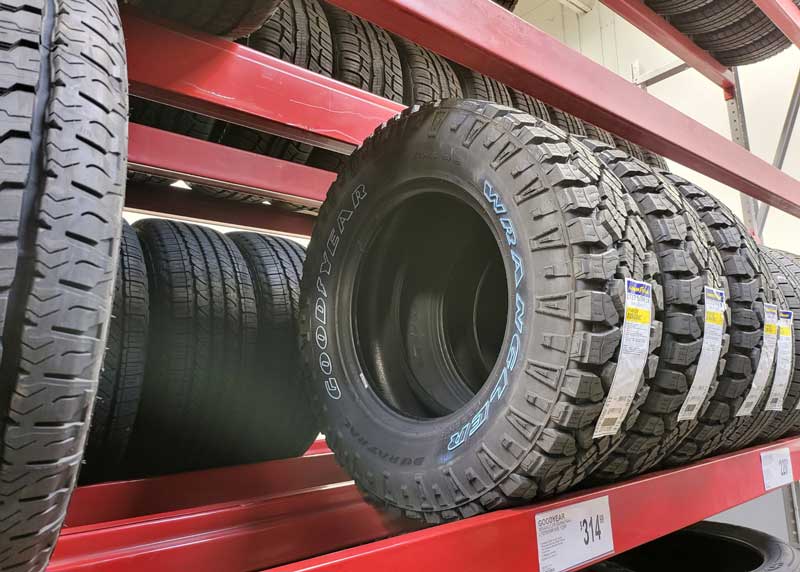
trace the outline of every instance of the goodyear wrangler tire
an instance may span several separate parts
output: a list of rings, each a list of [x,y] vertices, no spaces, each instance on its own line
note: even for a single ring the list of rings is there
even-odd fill
[[[0,3],[0,263],[0,459],[0,569],[28,572],[44,571],[61,528],[80,465],[96,393],[111,310],[119,242],[127,150],[127,93],[126,60],[117,2],[113,0],[30,0]]]
[[[785,393],[782,411],[778,412],[767,422],[756,440],[763,442],[773,441],[785,435],[796,433],[800,428],[800,410],[796,409],[800,401],[800,341],[798,337],[800,333],[800,268],[791,255],[781,251],[762,246],[760,248],[770,272],[778,287],[783,295],[787,305],[787,309],[793,312],[793,360],[789,383]]]
[[[730,449],[734,442],[732,435],[740,428],[751,425],[753,417],[735,417],[751,385],[763,344],[764,302],[772,303],[774,293],[769,287],[757,246],[741,223],[730,210],[701,188],[674,174],[663,171],[663,176],[677,188],[699,215],[711,232],[715,246],[722,258],[724,275],[728,282],[729,300],[731,319],[728,327],[729,348],[724,369],[708,406],[698,419],[698,424],[675,451],[664,460],[665,465],[672,466],[686,463],[709,455],[716,451]]]
[[[656,263],[647,250],[648,235],[634,202],[625,196],[621,185],[575,138],[523,112],[485,102],[450,100],[405,111],[367,139],[349,160],[324,202],[308,251],[302,286],[301,339],[310,370],[310,393],[324,433],[338,460],[376,503],[430,523],[461,518],[563,490],[582,480],[614,447],[635,418],[646,391],[640,378],[640,393],[616,437],[592,438],[616,364],[621,337],[626,277],[648,281]],[[655,370],[655,358],[650,354],[646,370]]]
[[[645,402],[635,423],[620,444],[594,475],[598,480],[612,481],[640,473],[654,466],[681,444],[697,424],[696,418],[679,420],[680,413],[698,372],[705,329],[705,287],[724,290],[728,299],[727,282],[723,278],[723,265],[719,252],[715,249],[709,230],[675,187],[644,164],[620,150],[598,141],[586,140],[586,144],[605,165],[619,177],[626,189],[638,204],[654,240],[654,250],[659,260],[660,280],[664,294],[663,313],[657,315],[663,325],[658,368]],[[728,343],[726,328],[730,317],[723,314],[722,334],[719,348],[713,359],[718,364],[711,374],[709,389],[702,400],[689,405],[696,416],[705,410],[716,388],[716,378],[724,366]]]

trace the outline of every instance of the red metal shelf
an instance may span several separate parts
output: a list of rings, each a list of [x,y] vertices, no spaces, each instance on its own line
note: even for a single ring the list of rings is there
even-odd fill
[[[601,496],[609,497],[615,551],[619,553],[765,494],[760,453],[782,447],[790,448],[794,474],[800,474],[800,438],[794,438],[609,486],[578,492],[529,506],[500,511],[449,524],[418,530],[409,521],[395,520],[367,504],[345,474],[335,464],[332,454],[320,446],[305,458],[143,480],[112,483],[77,489],[48,571],[55,572],[101,571],[114,572],[191,570],[195,572],[242,572],[262,569],[277,572],[364,572],[432,568],[470,572],[539,571],[534,516],[539,513]]]

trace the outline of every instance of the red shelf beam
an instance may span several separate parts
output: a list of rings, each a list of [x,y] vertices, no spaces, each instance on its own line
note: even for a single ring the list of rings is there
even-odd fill
[[[701,48],[640,0],[601,0],[606,6],[618,14],[640,30],[730,94],[734,88],[734,80],[732,71],[720,63],[707,52]]]
[[[796,46],[800,47],[800,8],[791,0],[753,0],[761,9],[792,42]]]
[[[615,550],[621,552],[765,494],[759,453],[779,447],[789,447],[795,476],[800,474],[800,439],[794,438],[602,488],[579,492],[530,506],[495,512],[458,522],[416,531],[411,521],[396,520],[370,506],[336,466],[332,454],[323,450],[314,455],[299,459],[82,488],[75,493],[67,517],[67,525],[59,540],[48,571],[156,572],[180,570],[199,572],[270,570],[274,572],[364,572],[407,569],[457,569],[461,572],[504,572],[508,570],[538,570],[534,514],[607,494],[609,498]]]

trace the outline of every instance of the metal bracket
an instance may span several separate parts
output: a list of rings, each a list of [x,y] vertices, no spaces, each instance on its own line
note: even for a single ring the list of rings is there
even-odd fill
[[[639,74],[638,65],[633,67],[633,83],[639,87],[646,89],[646,88],[680,73],[691,67],[683,61],[676,61],[674,62],[643,74]]]

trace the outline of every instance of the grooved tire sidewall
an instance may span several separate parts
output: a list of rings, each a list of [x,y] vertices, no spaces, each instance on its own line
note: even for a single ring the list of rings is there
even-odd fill
[[[544,293],[571,291],[574,287],[571,275],[545,281],[534,269],[543,269],[546,262],[568,264],[567,247],[535,251],[526,248],[529,238],[549,228],[555,217],[562,217],[553,198],[554,213],[539,220],[527,215],[528,209],[516,209],[512,191],[514,184],[489,168],[483,172],[471,166],[491,164],[489,152],[477,144],[468,149],[452,136],[427,137],[433,113],[428,115],[425,122],[405,131],[405,146],[376,145],[391,160],[373,160],[362,166],[358,177],[351,181],[347,191],[336,194],[337,203],[329,206],[335,214],[316,226],[305,269],[306,277],[308,354],[314,390],[322,401],[326,435],[338,442],[337,451],[353,451],[358,460],[350,470],[363,486],[371,487],[360,471],[390,476],[396,491],[399,485],[413,486],[415,473],[426,472],[426,487],[436,486],[451,491],[442,469],[445,464],[459,479],[473,471],[489,485],[503,477],[482,472],[479,449],[504,452],[503,441],[508,435],[520,440],[524,451],[531,447],[507,418],[510,407],[530,411],[530,400],[537,382],[525,372],[526,356],[532,356],[562,374],[567,364],[567,354],[543,346],[542,333],[572,336],[575,320],[534,314],[529,302]],[[457,412],[441,418],[421,421],[405,418],[388,407],[371,389],[366,389],[360,381],[363,370],[356,353],[352,309],[357,267],[368,242],[381,226],[385,215],[407,194],[420,186],[432,188],[431,181],[443,182],[470,202],[491,228],[503,257],[509,294],[506,332],[497,363],[475,398]],[[486,180],[493,186],[516,232],[517,244],[514,251],[521,257],[524,274],[515,287],[514,266],[503,227],[483,192]],[[491,399],[507,361],[511,338],[515,330],[516,293],[525,306],[518,354],[501,397]],[[447,450],[452,436],[468,426],[488,400],[489,404],[486,421],[454,451]],[[331,376],[337,380],[342,397],[333,400],[326,390],[325,382]],[[314,314],[323,298],[325,302],[325,325]],[[516,466],[520,460],[504,454],[501,466]],[[370,492],[383,499],[383,487],[377,484]],[[354,198],[363,184],[364,195],[356,202]],[[324,328],[326,343],[320,343],[320,328]],[[545,422],[535,428],[534,442]],[[323,271],[330,260],[330,275]]]

